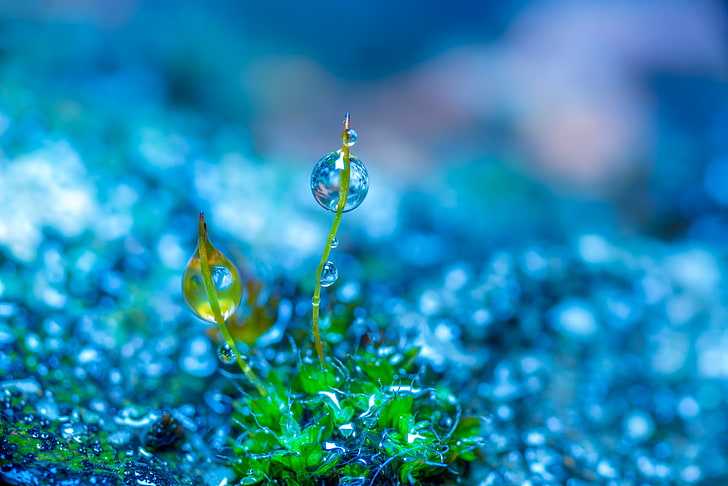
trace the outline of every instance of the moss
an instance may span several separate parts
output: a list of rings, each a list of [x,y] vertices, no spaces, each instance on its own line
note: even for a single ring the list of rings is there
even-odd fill
[[[335,484],[436,484],[456,481],[463,472],[466,462],[476,459],[482,420],[478,417],[463,415],[458,401],[446,387],[427,387],[415,371],[415,349],[402,353],[388,346],[360,350],[341,361],[334,361],[324,370],[312,354],[292,359],[270,373],[267,396],[244,396],[235,403],[234,420],[240,432],[234,448],[234,465],[244,484],[281,484],[294,485]]]
[[[88,484],[103,485],[131,485],[144,484],[160,486],[194,485],[190,479],[182,479],[161,456],[143,455],[134,452],[134,447],[126,446],[122,449],[110,442],[108,432],[99,426],[87,424],[64,417],[52,420],[36,412],[28,399],[20,392],[4,390],[0,415],[0,478],[13,484],[60,484],[68,486]],[[156,428],[150,427],[150,435]]]
[[[246,379],[240,387],[243,395],[235,402],[233,420],[238,430],[238,437],[234,442],[232,463],[239,476],[240,484],[274,484],[309,486],[321,484],[432,484],[457,481],[467,462],[477,458],[482,421],[477,417],[464,417],[457,398],[443,386],[429,386],[415,370],[416,349],[401,351],[393,346],[366,346],[336,360],[326,356],[319,323],[322,288],[329,286],[336,280],[322,280],[324,268],[335,268],[328,260],[343,213],[358,206],[366,195],[369,182],[362,164],[357,202],[347,209],[352,161],[362,163],[349,152],[358,135],[349,127],[349,114],[345,116],[341,150],[327,155],[317,163],[312,178],[311,188],[317,201],[335,214],[315,276],[311,328],[315,352],[285,353],[276,357],[276,365],[262,381],[238,349],[232,323],[227,322],[240,302],[243,285],[235,265],[209,242],[202,212],[199,220],[197,249],[184,271],[182,287],[187,304],[198,317],[216,324],[224,339],[222,359],[225,363],[236,362]],[[349,309],[333,320],[332,334],[344,335],[353,318]],[[217,282],[213,277],[214,270],[225,274],[226,278]],[[245,393],[244,383],[255,385],[251,394]]]

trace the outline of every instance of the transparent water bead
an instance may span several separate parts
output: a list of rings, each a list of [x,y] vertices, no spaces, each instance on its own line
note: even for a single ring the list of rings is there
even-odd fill
[[[331,243],[330,247],[331,249],[335,249],[339,246],[339,242],[337,238],[335,237],[334,237]]]
[[[207,260],[213,285],[223,319],[227,319],[236,309],[241,299],[243,290],[239,273],[233,263],[213,246],[207,239],[206,233],[202,233],[201,238],[205,245],[207,256]],[[203,281],[200,251],[199,246],[186,266],[182,281],[182,290],[185,301],[192,311],[199,317],[211,323],[215,323],[215,318]],[[204,226],[201,226],[201,232],[205,231]]]
[[[235,362],[236,358],[236,354],[229,344],[223,343],[218,347],[217,354],[219,359],[222,363],[227,364],[231,364]]]
[[[338,202],[341,174],[344,168],[344,156],[342,150],[328,154],[321,158],[315,165],[311,175],[311,189],[315,199],[323,208],[335,212]],[[369,190],[369,179],[368,172],[359,158],[354,155],[350,155],[350,173],[349,188],[343,212],[351,211],[361,205]]]
[[[338,270],[332,262],[328,261],[324,266],[322,273],[321,272],[320,282],[323,287],[328,287],[334,284],[338,278]]]
[[[349,146],[353,146],[356,142],[358,138],[358,134],[356,130],[351,128],[347,128],[342,133],[342,144]]]

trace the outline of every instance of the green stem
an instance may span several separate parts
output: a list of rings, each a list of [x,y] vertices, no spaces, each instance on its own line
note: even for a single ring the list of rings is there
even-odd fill
[[[334,221],[333,221],[320,262],[317,268],[315,286],[312,302],[313,311],[312,314],[312,330],[314,337],[316,351],[321,362],[323,368],[326,369],[326,364],[322,340],[321,339],[319,326],[320,314],[321,276],[330,254],[332,242],[336,236],[339,227],[346,203],[348,195],[350,179],[350,149],[347,143],[343,143],[341,148],[344,164],[344,168],[341,172],[338,198]],[[349,119],[348,113],[344,123],[346,131],[349,127]]]
[[[241,370],[256,387],[261,395],[265,396],[267,394],[260,381],[250,366],[242,359],[241,355],[238,351],[234,340],[226,324],[221,312],[212,278],[211,272],[209,267],[207,249],[208,242],[206,226],[204,222],[204,214],[200,212],[199,227],[199,237],[198,246],[201,265],[201,270],[203,282],[210,305],[216,321],[221,331],[225,341],[231,348],[235,354],[236,360]]]

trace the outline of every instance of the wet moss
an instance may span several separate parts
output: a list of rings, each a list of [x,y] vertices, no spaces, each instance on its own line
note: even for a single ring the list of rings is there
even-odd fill
[[[64,417],[52,420],[36,412],[27,398],[20,393],[3,390],[3,408],[0,412],[0,479],[4,484],[25,485],[63,485],[67,486],[92,484],[114,486],[146,484],[157,486],[193,486],[194,482],[175,473],[175,468],[162,459],[142,451],[134,441],[122,448],[110,443],[108,432],[96,426],[86,424]]]
[[[486,419],[465,413],[454,395],[443,385],[428,386],[413,364],[417,349],[401,352],[391,346],[372,346],[347,356],[345,360],[331,360],[325,369],[313,353],[300,356],[294,353],[267,376],[268,392],[265,396],[245,395],[235,402],[233,418],[239,433],[234,445],[234,466],[244,484],[280,484],[304,486],[318,484],[424,484],[457,483],[466,469],[466,463],[477,458]]]

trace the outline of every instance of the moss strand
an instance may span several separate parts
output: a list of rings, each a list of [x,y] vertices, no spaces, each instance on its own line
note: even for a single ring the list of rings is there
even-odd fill
[[[344,129],[347,134],[341,149],[344,165],[340,178],[340,182],[337,205],[334,219],[316,273],[315,287],[312,302],[313,311],[312,314],[312,332],[314,336],[315,346],[317,354],[321,362],[322,367],[326,370],[326,363],[322,340],[321,340],[319,323],[320,316],[321,277],[330,254],[332,244],[336,236],[344,210],[348,196],[350,177],[350,148],[348,144],[348,135],[347,131],[350,127],[350,118],[348,112],[344,119]]]
[[[228,328],[222,315],[213,282],[211,272],[209,267],[207,249],[208,242],[206,226],[204,220],[204,213],[200,213],[198,238],[199,236],[198,246],[201,265],[201,271],[203,283],[213,313],[216,321],[225,341],[231,348],[235,354],[237,363],[242,371],[256,387],[261,395],[266,396],[266,391],[259,379],[252,369],[242,358],[236,347],[235,342]]]

